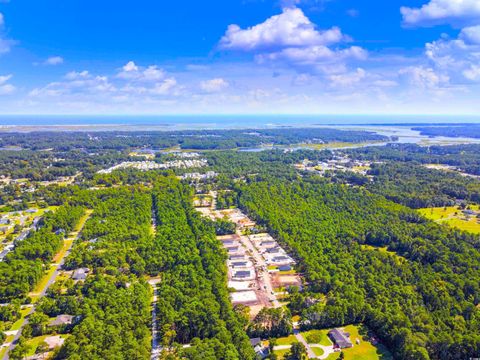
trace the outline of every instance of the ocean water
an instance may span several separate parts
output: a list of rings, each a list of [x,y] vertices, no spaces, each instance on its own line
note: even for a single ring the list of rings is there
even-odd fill
[[[90,116],[54,115],[0,115],[0,126],[5,127],[52,127],[57,126],[74,127],[78,126],[85,127],[121,127],[125,126],[147,128],[154,128],[166,130],[189,129],[216,129],[239,128],[258,128],[281,127],[359,125],[390,125],[403,126],[432,123],[441,124],[480,123],[480,116],[426,116],[372,115],[251,115],[208,115],[138,116],[106,115]]]

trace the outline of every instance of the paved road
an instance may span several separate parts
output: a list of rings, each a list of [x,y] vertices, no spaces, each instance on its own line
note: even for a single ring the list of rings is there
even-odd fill
[[[276,308],[281,306],[279,302],[274,294],[274,290],[272,284],[272,280],[270,275],[267,269],[267,264],[262,256],[253,244],[249,237],[242,235],[239,229],[236,234],[240,236],[241,243],[249,250],[255,261],[257,269],[261,268],[266,270],[257,270],[257,274],[260,285],[262,287],[262,291],[265,291],[268,298],[274,300],[270,303]]]
[[[309,359],[313,358],[317,358],[316,354],[313,351],[310,346],[304,338],[300,333],[299,330],[295,329],[294,332],[294,334],[297,340],[304,345],[307,351],[307,354]]]
[[[147,282],[152,286],[153,290],[152,313],[152,345],[151,360],[158,360],[161,354],[162,349],[161,345],[158,340],[158,334],[157,315],[156,306],[158,298],[158,294],[157,285],[160,281],[160,279],[151,279]]]
[[[91,211],[87,211],[85,217],[81,220],[79,231],[70,244],[67,250],[63,256],[57,264],[51,264],[57,268],[55,270],[49,279],[45,287],[37,295],[39,299],[45,295],[48,289],[55,281],[63,264],[64,264],[65,258],[69,255],[74,242],[79,238],[84,225],[91,213]],[[35,310],[36,304],[33,304],[30,310],[26,316],[21,326],[4,355],[2,360],[9,360],[9,352],[15,348],[17,342],[20,337],[24,327],[28,324],[28,316],[32,314]]]

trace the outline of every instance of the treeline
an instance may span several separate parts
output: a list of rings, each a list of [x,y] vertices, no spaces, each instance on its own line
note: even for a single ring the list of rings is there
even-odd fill
[[[217,194],[216,205],[216,209],[228,209],[237,204],[237,195],[235,192],[229,191],[218,191]]]
[[[68,232],[76,225],[84,213],[84,208],[75,206],[65,205],[57,209],[56,213],[46,213],[40,227],[37,231],[33,230],[26,239],[16,242],[14,250],[5,257],[4,261],[0,262],[0,302],[8,302],[14,299],[24,298],[31,291],[44,275],[46,269],[56,253],[60,250],[63,244],[63,235],[54,233],[59,229],[62,228]]]
[[[301,315],[301,325],[305,328],[322,328],[364,322],[389,346],[397,359],[464,359],[477,356],[480,352],[480,310],[477,305],[480,301],[480,258],[478,237],[439,226],[422,218],[415,212],[358,188],[302,181],[290,182],[279,180],[251,183],[241,187],[240,205],[273,234],[298,258],[299,270],[305,273],[309,285],[307,290],[315,301],[296,301],[292,311]],[[379,249],[387,246],[389,252]]]
[[[5,137],[0,138],[0,147],[7,147],[16,146],[22,149],[37,150],[52,149],[56,151],[86,150],[90,151],[111,150],[122,151],[134,148],[147,148],[160,149],[172,147],[177,145],[184,149],[231,149],[258,146],[263,144],[286,145],[310,142],[316,143],[347,142],[386,141],[387,137],[371,132],[364,131],[342,130],[327,128],[290,128],[288,129],[222,130],[157,131],[141,131],[77,132],[48,132],[10,133]]]
[[[447,172],[433,169],[429,169],[423,166],[407,163],[393,162],[389,162],[384,164],[372,164],[372,168],[367,172],[374,177],[372,182],[366,181],[365,186],[372,192],[383,195],[388,199],[407,206],[413,208],[452,206],[455,205],[457,200],[463,200],[466,202],[480,203],[480,181],[462,176],[452,172]]]
[[[86,224],[81,235],[81,240],[74,248],[65,262],[65,269],[73,269],[81,267],[86,267],[94,269],[101,268],[121,269],[125,272],[140,275],[146,274],[147,261],[144,257],[145,249],[149,249],[153,246],[151,232],[151,199],[148,192],[132,188],[122,187],[96,191],[85,191],[76,196],[75,201],[93,208],[94,212]]]
[[[412,128],[412,130],[419,131],[423,135],[434,137],[442,136],[445,137],[453,137],[476,138],[480,138],[480,124],[461,124],[452,126],[451,125],[443,126],[420,126]]]
[[[128,153],[107,149],[100,152],[89,152],[82,148],[75,148],[66,150],[58,148],[61,140],[57,139],[57,144],[55,148],[47,151],[43,151],[36,149],[29,149],[18,151],[0,150],[0,173],[13,179],[21,179],[25,178],[34,181],[51,181],[63,176],[72,176],[80,172],[87,178],[91,178],[98,170],[110,167],[118,163],[129,159]],[[38,139],[33,142],[43,139],[41,134]]]
[[[453,166],[466,173],[476,175],[480,175],[480,144],[444,146],[421,146],[413,144],[390,144],[383,147],[370,147],[345,151],[349,155],[354,158],[364,160],[380,161],[389,160],[404,162],[415,162],[423,164],[443,164]]]
[[[160,249],[161,263],[161,282],[158,286],[158,321],[161,339],[165,351],[169,351],[171,356],[190,359],[254,359],[255,355],[243,328],[244,324],[232,308],[227,290],[226,255],[215,235],[215,230],[211,222],[203,219],[191,206],[191,190],[172,178],[166,178],[157,183],[154,192],[154,205],[157,223],[156,244]],[[175,347],[174,343],[191,344],[190,348]]]
[[[274,151],[250,152],[222,151],[209,152],[204,154],[208,161],[210,169],[220,174],[217,178],[217,182],[221,183],[225,187],[232,185],[234,178],[257,179],[267,179],[271,177],[284,177],[292,179],[297,177],[295,170],[292,165],[292,161],[282,155],[283,151],[278,150]]]

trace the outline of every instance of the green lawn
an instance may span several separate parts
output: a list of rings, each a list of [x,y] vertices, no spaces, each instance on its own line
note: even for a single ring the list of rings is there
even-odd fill
[[[351,348],[343,350],[346,360],[390,360],[393,358],[389,351],[383,345],[379,345],[375,346],[370,343],[365,336],[366,329],[361,326],[353,325],[349,325],[344,328],[346,332],[350,333],[350,338],[354,346]],[[360,344],[356,344],[356,339],[360,339]]]
[[[350,339],[353,344],[353,348],[343,349],[343,351],[346,360],[391,360],[393,357],[385,346],[381,345],[372,345],[368,340],[366,327],[361,325],[348,325],[343,328],[345,332],[350,333]],[[327,335],[330,329],[323,329],[321,330],[313,330],[302,332],[302,335],[309,344],[318,344],[326,346],[330,346],[332,344]],[[323,354],[323,350],[319,347],[311,346],[311,348],[317,356],[321,356]],[[340,355],[339,351],[331,354],[327,358],[327,360],[336,360]],[[361,342],[357,345],[357,338]]]
[[[27,343],[29,347],[29,348],[28,352],[26,356],[33,356],[35,353],[38,346],[42,343],[43,343],[47,335],[43,335],[45,336],[39,336],[28,340]]]
[[[47,285],[49,281],[53,275],[57,267],[55,266],[50,266],[50,267],[45,273],[45,274],[40,281],[29,295],[32,299],[33,304],[37,301],[38,301],[39,295],[41,292]]]
[[[40,336],[32,338],[27,341],[28,347],[29,345],[29,350],[26,356],[30,356],[34,355],[39,345],[43,343],[47,337],[48,337],[53,335],[42,335],[44,336]],[[61,338],[66,339],[71,335],[68,334],[63,334],[65,335],[60,335]]]
[[[291,350],[289,349],[284,349],[282,350],[275,350],[274,353],[275,354],[277,355],[277,359],[280,360],[282,360],[286,354]]]
[[[322,348],[318,347],[313,347],[311,346],[312,351],[313,351],[316,356],[320,356],[324,354],[324,352]]]
[[[294,269],[286,271],[279,271],[279,274],[282,275],[292,275],[296,274],[296,270]]]
[[[332,344],[327,335],[328,334],[328,330],[309,330],[311,331],[302,332],[301,334],[306,341],[310,344],[318,344],[326,346],[328,346],[332,345]]]
[[[297,343],[298,341],[294,335],[289,335],[288,337],[284,337],[276,339],[276,345],[292,345],[293,343]]]
[[[12,331],[19,330],[24,320],[26,315],[30,312],[31,309],[30,308],[20,309],[21,316],[20,319],[13,323],[10,329],[8,330]]]
[[[458,207],[437,207],[435,208],[424,208],[418,210],[422,215],[438,223],[443,223],[456,228],[476,234],[480,234],[480,224],[475,216],[471,216],[468,220],[466,217]],[[473,210],[480,210],[478,205],[473,205],[469,207]]]

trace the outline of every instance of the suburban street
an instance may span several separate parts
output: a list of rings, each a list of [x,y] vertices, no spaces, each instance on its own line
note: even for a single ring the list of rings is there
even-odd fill
[[[276,308],[281,306],[275,295],[270,276],[267,269],[267,265],[263,257],[256,248],[248,237],[249,236],[242,235],[241,231],[237,230],[237,235],[239,235],[242,244],[250,253],[254,260],[257,273],[258,282],[263,289],[267,295],[269,299],[274,299],[270,303]]]
[[[1,360],[9,360],[9,352],[15,348],[17,342],[21,335],[24,328],[28,323],[28,317],[35,311],[36,303],[41,298],[45,295],[48,289],[55,281],[62,267],[67,256],[69,255],[74,242],[80,237],[83,228],[87,220],[90,216],[92,212],[91,210],[87,210],[84,216],[80,220],[77,226],[76,231],[72,232],[68,238],[64,240],[64,241],[67,246],[66,250],[62,249],[59,253],[61,256],[57,263],[53,263],[51,264],[55,269],[51,274],[47,274],[49,277],[46,283],[38,293],[30,293],[34,298],[33,304],[32,304],[30,309],[19,329],[14,336],[14,338],[10,344],[7,350]]]
[[[158,331],[157,318],[156,305],[158,300],[157,285],[161,280],[158,278],[153,278],[148,280],[148,283],[152,286],[153,290],[152,311],[152,345],[151,360],[158,360],[162,349],[161,345],[158,341]]]

